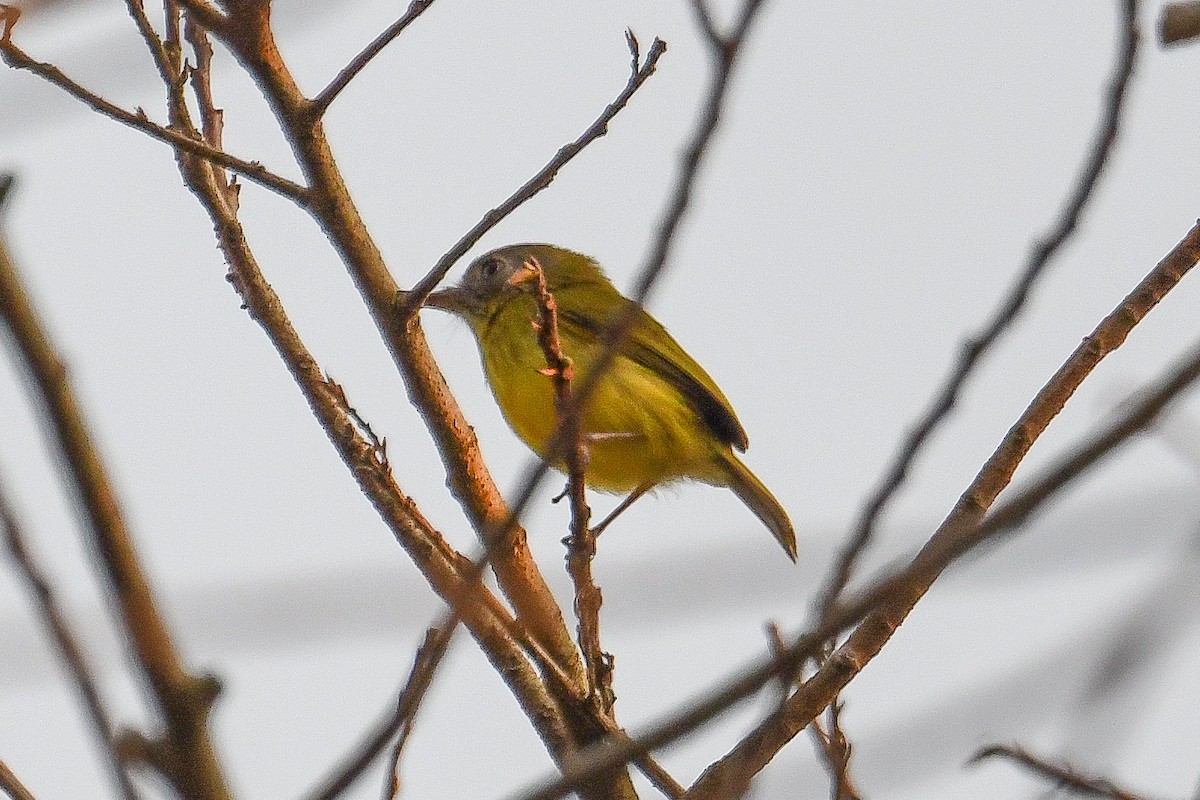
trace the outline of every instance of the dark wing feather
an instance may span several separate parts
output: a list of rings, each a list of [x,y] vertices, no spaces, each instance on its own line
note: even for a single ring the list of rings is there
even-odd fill
[[[660,323],[640,308],[628,337],[621,349],[621,354],[663,376],[690,402],[715,436],[743,452],[748,446],[748,439],[729,402],[713,380],[697,362],[689,356]],[[559,324],[573,327],[603,340],[608,325],[613,323],[629,301],[614,291],[614,297],[596,298],[599,293],[580,287],[564,287],[557,292]],[[572,289],[587,293],[584,299],[592,313],[586,315],[574,310],[580,306],[571,302]]]

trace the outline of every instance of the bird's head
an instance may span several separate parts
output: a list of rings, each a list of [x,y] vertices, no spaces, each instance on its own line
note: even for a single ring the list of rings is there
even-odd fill
[[[549,244],[526,243],[503,247],[484,254],[471,263],[459,285],[431,293],[425,305],[455,313],[470,320],[485,318],[510,299],[533,290],[536,284],[537,267],[541,267],[549,291],[580,283],[597,282],[609,283],[594,260],[584,255]]]

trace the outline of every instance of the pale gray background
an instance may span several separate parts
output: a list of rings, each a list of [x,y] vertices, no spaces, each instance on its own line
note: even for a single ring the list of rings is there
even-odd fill
[[[605,537],[595,573],[605,592],[605,646],[617,656],[618,714],[630,726],[659,717],[764,651],[767,619],[794,630],[856,513],[968,333],[978,327],[1060,206],[1089,144],[1113,60],[1115,3],[790,3],[774,0],[760,18],[673,261],[651,308],[728,393],[753,441],[746,459],[794,515],[801,558],[794,568],[731,492],[690,485],[642,502]],[[4,229],[67,360],[167,609],[192,662],[227,681],[213,724],[235,787],[243,797],[295,798],[387,707],[438,604],[350,480],[261,331],[239,308],[204,214],[181,185],[167,148],[87,112],[29,75],[0,70],[0,168],[20,173]],[[846,695],[845,725],[855,745],[854,775],[870,798],[1029,798],[1043,787],[1007,765],[962,766],[980,745],[1019,741],[1160,797],[1189,797],[1200,769],[1196,564],[1198,415],[1194,400],[1081,483],[1042,523],[948,575]],[[624,28],[671,43],[658,72],[602,139],[480,245],[547,239],[596,255],[625,287],[642,261],[707,79],[704,49],[683,3],[443,2],[427,13],[350,87],[331,110],[327,129],[366,219],[402,285],[412,282],[473,223],[585,127],[627,80]],[[1200,46],[1162,52],[1149,35],[1158,8],[1143,8],[1147,39],[1115,157],[1080,232],[926,455],[884,524],[871,564],[881,566],[919,546],[1042,382],[1089,330],[1190,227],[1197,215]],[[344,271],[307,217],[252,184],[243,190],[243,217],[265,270],[315,354],[388,444],[399,483],[460,548],[473,542],[430,443]],[[504,798],[549,772],[549,760],[503,686],[464,636],[434,688],[404,762],[407,798]],[[0,755],[41,799],[112,796],[73,696],[11,570],[0,581]],[[0,464],[41,558],[58,582],[126,722],[137,712],[76,525],[12,358],[0,359]],[[117,101],[159,115],[162,92],[120,4],[88,1],[25,15],[16,41]],[[1086,384],[1028,459],[1031,468],[1062,452],[1194,341],[1200,282],[1190,276]],[[314,93],[404,6],[372,0],[339,4],[276,0],[277,32],[302,86]],[[494,409],[466,328],[430,311],[426,327],[503,486],[512,487],[529,457]],[[230,150],[295,175],[263,101],[222,55],[217,90]],[[803,736],[761,776],[753,797],[826,797],[826,780]],[[767,697],[660,757],[684,783],[731,745]],[[566,508],[539,501],[528,523],[536,551],[559,590]],[[1100,662],[1117,652],[1120,681],[1098,686]],[[376,798],[383,777],[377,770],[351,796]]]

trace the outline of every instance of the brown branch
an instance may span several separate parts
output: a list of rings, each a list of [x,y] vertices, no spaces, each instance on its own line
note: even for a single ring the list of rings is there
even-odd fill
[[[36,61],[13,43],[10,37],[11,22],[0,38],[0,55],[10,67],[27,70],[65,91],[97,112],[127,126],[138,130],[181,151],[198,156],[232,170],[249,180],[291,199],[303,207],[308,203],[308,191],[305,187],[273,173],[257,162],[247,161],[212,147],[203,142],[157,124],[150,120],[143,111],[130,112],[100,97],[74,81],[52,64]]]
[[[819,595],[818,614],[827,613],[849,581],[859,557],[868,545],[883,509],[903,484],[913,463],[934,432],[956,406],[962,388],[981,360],[1012,325],[1023,309],[1034,287],[1052,260],[1076,229],[1083,212],[1092,197],[1114,146],[1138,51],[1137,0],[1122,0],[1122,43],[1106,95],[1099,128],[1082,170],[1065,207],[1049,232],[1035,244],[1017,281],[987,324],[963,346],[956,363],[936,395],[932,405],[906,437],[879,487],[867,502],[827,584]]]
[[[165,728],[158,744],[171,771],[167,776],[187,798],[225,798],[229,796],[207,729],[207,718],[217,691],[212,677],[195,677],[187,671],[156,604],[150,585],[141,568],[131,532],[127,529],[118,501],[67,376],[66,369],[17,276],[6,250],[0,241],[0,315],[17,345],[29,382],[53,431],[59,454],[87,522],[87,531],[103,569],[128,641],[144,678],[148,681]]]
[[[310,116],[314,121],[324,115],[330,105],[347,85],[389,44],[402,33],[414,21],[433,4],[434,0],[412,0],[406,12],[395,22],[386,29],[349,63],[346,67],[342,69],[332,82],[311,101],[308,110]]]
[[[236,213],[237,185],[229,185],[207,161],[181,158],[180,165],[185,181],[212,219],[219,244],[230,267],[229,278],[253,319],[263,328],[296,381],[310,407],[368,499],[436,591],[463,620],[499,674],[505,680],[552,753],[563,755],[573,747],[559,708],[547,692],[502,620],[506,613],[499,601],[479,582],[471,578],[471,564],[449,546],[398,487],[375,445],[363,435],[339,385],[327,379],[291,324],[276,294],[266,281],[246,240]],[[187,124],[182,115],[172,123]],[[183,113],[174,104],[172,113]]]
[[[862,619],[855,632],[792,697],[725,757],[711,766],[684,796],[691,798],[723,797],[726,777],[759,771],[783,745],[809,724],[878,652],[915,603],[954,559],[1007,528],[978,523],[988,504],[985,494],[1002,489],[1015,466],[1010,448],[1021,443],[1026,451],[1037,437],[1035,420],[1046,423],[1057,413],[1046,394],[1063,403],[1086,374],[1079,359],[1091,361],[1112,350],[1200,258],[1200,226],[1199,222],[1102,323],[1058,372],[1012,430],[934,536],[906,568],[873,582],[867,589],[835,606],[820,625],[800,638],[785,651],[727,681],[704,698],[626,743],[609,743],[586,753],[581,764],[522,800],[554,800],[595,775],[687,735],[761,689],[784,669],[793,671],[818,654],[825,643]],[[1089,448],[1089,464],[1096,464],[1130,434],[1126,418],[1149,419],[1147,407],[1162,407],[1200,374],[1200,356],[1198,352],[1115,426],[1128,430],[1123,437],[1103,435],[1104,448]],[[1070,475],[1049,475],[1030,491],[1045,502],[1083,472],[1072,458]]]
[[[1034,755],[1023,748],[998,745],[982,748],[968,762],[972,764],[977,764],[989,758],[1001,758],[1010,760],[1035,774],[1056,781],[1057,787],[1085,796],[1109,798],[1113,800],[1145,800],[1145,798],[1122,789],[1106,779],[1084,775],[1066,764],[1055,764]]]
[[[23,784],[3,761],[0,761],[0,790],[2,790],[13,800],[37,800],[34,796]]]
[[[137,794],[118,752],[111,719],[83,650],[70,627],[45,574],[36,563],[26,544],[23,532],[15,511],[5,494],[0,483],[0,526],[3,530],[10,556],[24,579],[34,600],[43,625],[49,631],[81,697],[90,722],[103,754],[123,797],[129,800],[136,800]]]
[[[229,23],[228,17],[206,0],[175,0],[177,4],[185,9],[190,17],[208,31],[221,32],[225,30]]]
[[[164,44],[150,22],[141,0],[126,0],[127,12],[131,17],[150,53],[163,84],[169,88],[182,80],[181,71],[177,68],[178,58],[172,59],[165,49]],[[173,21],[169,13],[167,19],[168,31]]]
[[[546,165],[498,206],[490,210],[442,256],[430,271],[408,292],[401,296],[398,302],[398,312],[401,318],[407,318],[416,312],[457,261],[463,257],[485,234],[519,207],[552,183],[560,170],[590,144],[607,133],[609,124],[655,71],[659,60],[667,48],[667,43],[656,37],[643,61],[640,57],[639,43],[631,31],[626,31],[627,43],[632,56],[631,74],[625,86],[618,95],[577,139],[561,147]]]
[[[587,671],[589,693],[602,715],[610,715],[615,699],[612,687],[612,657],[603,650],[600,642],[599,623],[602,595],[593,578],[591,564],[596,552],[596,539],[590,527],[590,509],[586,502],[585,472],[588,455],[582,436],[580,415],[573,401],[571,387],[575,372],[573,363],[563,352],[559,335],[556,302],[548,289],[543,269],[536,259],[531,258],[523,266],[533,274],[534,296],[539,315],[536,325],[536,338],[547,360],[547,367],[543,372],[553,384],[558,425],[568,442],[565,461],[568,475],[568,493],[571,509],[570,533],[568,540],[567,570],[574,584],[575,610],[578,623],[578,640]]]

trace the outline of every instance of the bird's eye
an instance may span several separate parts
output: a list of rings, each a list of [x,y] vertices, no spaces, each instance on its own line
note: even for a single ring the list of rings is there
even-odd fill
[[[482,263],[481,270],[486,277],[493,277],[499,269],[500,263],[498,259],[492,258]]]

